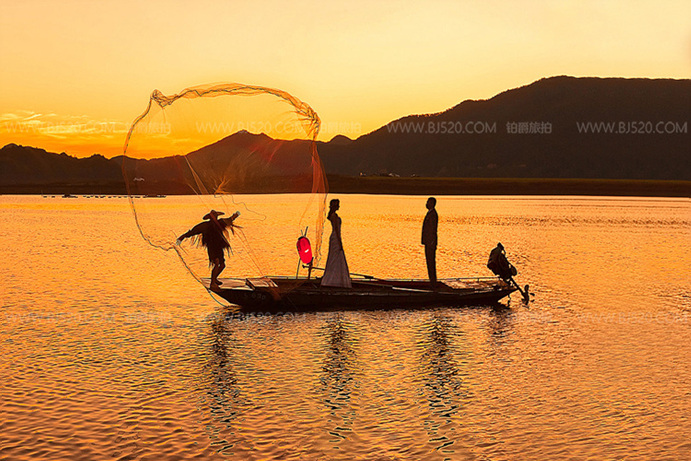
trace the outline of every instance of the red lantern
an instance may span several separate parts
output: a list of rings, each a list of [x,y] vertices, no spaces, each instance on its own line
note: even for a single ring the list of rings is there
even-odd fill
[[[305,264],[310,264],[313,259],[312,251],[310,242],[308,238],[304,236],[300,236],[297,241],[297,250],[301,261]]]

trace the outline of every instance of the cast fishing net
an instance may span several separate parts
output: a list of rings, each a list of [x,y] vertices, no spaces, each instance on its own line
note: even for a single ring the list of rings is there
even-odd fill
[[[228,240],[231,246],[222,277],[251,277],[271,275],[295,276],[300,269],[295,248],[296,239],[305,233],[312,242],[316,264],[320,257],[327,183],[315,142],[321,122],[311,107],[286,92],[275,89],[237,84],[219,84],[189,88],[175,95],[167,96],[158,91],[152,92],[147,109],[132,123],[124,148],[123,173],[138,228],[146,241],[163,250],[176,252],[189,270],[198,280],[209,275],[209,260],[206,251],[193,238],[176,245],[176,238],[193,227],[212,209],[223,212],[223,219],[240,210],[240,216],[233,222],[238,227],[228,230]]]

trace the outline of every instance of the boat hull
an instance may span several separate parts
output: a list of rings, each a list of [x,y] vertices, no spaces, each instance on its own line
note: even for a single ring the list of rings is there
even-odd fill
[[[320,286],[320,279],[307,280],[272,277],[257,279],[222,279],[224,285],[210,290],[230,303],[238,306],[242,312],[290,312],[379,309],[416,308],[439,306],[487,305],[496,303],[517,289],[497,278],[455,279],[442,280],[432,289],[428,281],[418,280],[353,280],[353,287],[349,289]]]

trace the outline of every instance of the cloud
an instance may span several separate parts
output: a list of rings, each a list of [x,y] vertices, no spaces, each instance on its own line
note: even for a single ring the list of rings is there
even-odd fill
[[[121,151],[126,134],[129,129],[129,124],[116,120],[104,120],[94,119],[86,115],[68,115],[52,113],[43,114],[27,110],[18,110],[0,114],[0,146],[10,143],[29,145],[59,152],[68,151],[79,156],[90,155],[95,152],[100,152],[112,155],[118,155]]]
[[[44,114],[23,110],[0,114],[0,131],[7,135],[18,134],[26,134],[63,137],[67,136],[90,137],[120,135],[124,136],[129,128],[128,124],[115,120],[102,120],[92,119],[85,115],[61,115],[53,113]]]

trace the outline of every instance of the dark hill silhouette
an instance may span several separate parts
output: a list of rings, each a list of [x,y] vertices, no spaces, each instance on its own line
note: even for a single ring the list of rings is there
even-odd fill
[[[552,77],[526,86],[504,92],[488,100],[464,102],[439,114],[404,117],[344,145],[331,143],[321,145],[319,151],[328,172],[349,175],[391,172],[406,175],[457,177],[625,178],[632,179],[690,179],[691,175],[688,159],[691,152],[691,137],[688,132],[691,115],[691,80]],[[656,128],[657,122],[675,122],[687,132],[672,134],[626,134],[580,133],[577,123],[613,122],[617,129],[620,122],[634,122],[635,127],[641,128],[640,122],[651,122],[642,129]],[[425,130],[431,125],[438,132],[441,126],[463,128],[467,122],[482,122],[495,129],[494,133],[474,134],[447,134],[401,131],[415,127]],[[545,122],[551,124],[551,134],[511,134],[507,132],[507,122]]]
[[[50,153],[38,148],[9,144],[0,149],[0,184],[6,185],[23,184],[76,183],[83,183],[109,181],[122,181],[122,174],[120,168],[115,162],[97,154],[90,157],[79,159],[68,155],[64,152],[60,154]]]
[[[691,137],[688,132],[691,118],[691,80],[552,77],[502,93],[488,100],[463,102],[441,113],[404,117],[354,140],[338,134],[329,143],[319,142],[317,147],[328,174],[345,176],[389,172],[403,176],[489,178],[580,178],[690,180]],[[265,192],[269,186],[247,172],[247,152],[255,151],[261,156],[275,155],[281,160],[272,171],[265,171],[260,175],[275,191],[296,190],[295,172],[304,169],[297,154],[304,151],[304,141],[285,141],[241,131],[188,154],[137,162],[136,169],[127,169],[127,176],[146,178],[138,186],[150,189],[139,193],[193,193],[188,184],[193,183],[187,164],[220,172],[224,168],[236,173],[234,191]],[[6,193],[15,190],[36,191],[41,185],[54,184],[122,184],[122,155],[109,160],[99,155],[78,159],[64,154],[53,154],[41,149],[8,144],[0,150],[0,190]],[[612,134],[579,132],[577,123],[612,122],[618,128],[620,122],[650,122],[655,129],[657,122],[670,121],[686,131],[681,133],[651,134]],[[540,134],[514,134],[507,132],[507,123],[550,123],[551,132]],[[479,127],[493,132],[480,134],[439,134],[440,127],[464,128],[468,122],[480,122]],[[423,132],[403,132],[405,126],[422,128]],[[203,185],[212,193],[218,184]],[[345,187],[354,193],[359,186],[355,184]],[[438,133],[425,133],[431,125]]]
[[[242,130],[184,156],[177,155],[147,160],[136,160],[121,156],[108,160],[99,155],[80,159],[64,154],[50,153],[38,148],[8,144],[0,150],[0,185],[6,191],[12,191],[11,186],[35,186],[55,184],[69,185],[108,184],[109,189],[114,181],[124,185],[122,165],[125,161],[125,172],[131,183],[137,186],[136,194],[187,194],[196,192],[189,185],[197,183],[191,174],[190,165],[198,172],[214,172],[202,176],[208,179],[202,186],[210,194],[223,187],[222,180],[230,180],[233,192],[260,192],[270,190],[277,192],[311,191],[311,180],[300,173],[311,170],[310,158],[306,154],[308,141],[298,140],[289,141],[271,138],[264,134],[252,134]],[[273,160],[267,163],[261,159],[269,159]],[[138,177],[145,181],[133,181]]]
[[[353,141],[352,139],[344,135],[338,135],[334,136],[328,143],[328,144],[333,145],[348,145],[352,143]]]
[[[183,156],[166,157],[148,160],[139,160],[127,159],[125,163],[125,173],[135,188],[131,193],[147,195],[166,193],[198,193],[243,192],[247,193],[260,192],[311,192],[311,177],[304,176],[303,172],[311,170],[308,141],[298,140],[289,141],[271,138],[264,134],[253,134],[246,131],[240,131]],[[196,178],[192,172],[191,167],[197,174]],[[134,181],[135,177],[143,180]]]

